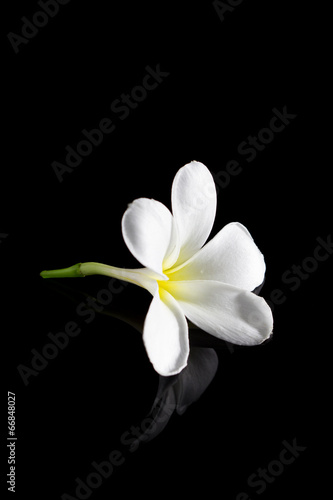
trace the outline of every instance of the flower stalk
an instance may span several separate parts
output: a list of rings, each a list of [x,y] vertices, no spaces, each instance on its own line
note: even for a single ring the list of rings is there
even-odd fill
[[[44,278],[63,278],[84,277],[90,275],[102,275],[116,278],[120,279],[124,279],[128,273],[124,273],[125,269],[123,269],[103,264],[94,262],[86,262],[84,263],[78,263],[74,265],[67,268],[58,269],[52,270],[45,270],[40,273],[40,276]]]
[[[70,278],[83,277],[91,275],[101,275],[111,277],[137,285],[145,288],[153,294],[155,289],[154,284],[157,278],[161,280],[168,278],[158,275],[149,269],[128,269],[116,267],[100,263],[92,262],[86,262],[84,263],[78,263],[67,268],[51,270],[45,270],[40,273],[40,276],[44,278]]]
[[[79,277],[83,277],[86,275],[82,273],[81,268],[82,264],[81,263],[77,263],[77,264],[67,268],[51,270],[45,270],[40,273],[40,276],[44,278],[64,278]]]

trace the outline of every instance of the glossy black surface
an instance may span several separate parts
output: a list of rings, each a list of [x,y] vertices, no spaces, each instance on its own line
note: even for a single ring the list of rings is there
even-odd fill
[[[237,500],[301,498],[311,490],[312,498],[322,498],[327,477],[321,473],[327,434],[328,393],[325,355],[331,333],[330,302],[327,286],[332,267],[331,231],[330,172],[322,153],[329,141],[323,116],[326,66],[321,60],[323,50],[310,29],[316,23],[308,9],[285,2],[241,2],[221,20],[212,2],[155,3],[127,3],[111,7],[102,1],[81,3],[71,0],[16,52],[7,37],[8,32],[21,33],[24,15],[30,20],[40,8],[37,2],[13,2],[8,8],[3,36],[5,46],[3,102],[5,106],[0,235],[1,307],[5,390],[16,393],[17,471],[16,498],[78,499],[76,479],[102,482],[90,492],[78,489],[81,497],[94,499],[146,495],[189,496],[204,489],[206,496]],[[217,213],[212,236],[228,222],[239,221],[247,227],[266,258],[267,277],[260,293],[274,308],[274,336],[268,343],[252,348],[229,346],[198,330],[191,330],[191,359],[185,372],[169,379],[159,377],[150,364],[141,339],[142,324],[151,299],[147,291],[117,282],[106,305],[91,300],[108,287],[109,279],[100,276],[74,280],[42,280],[38,272],[91,260],[121,267],[138,267],[122,239],[120,220],[129,202],[139,197],[155,198],[170,207],[171,183],[178,169],[193,159],[203,162],[214,174],[219,191]],[[59,182],[51,163],[65,163],[67,152],[85,138],[83,131],[110,126],[116,126]],[[161,81],[134,107],[120,113],[118,99],[130,92],[152,71],[162,72]],[[22,366],[32,368],[32,357],[44,350],[54,359],[36,362],[39,369],[22,375]],[[251,154],[248,142],[259,133],[264,140]],[[93,464],[112,460],[113,467],[104,464],[104,479]],[[307,450],[282,453],[287,443]],[[45,347],[55,338],[62,338],[62,347]],[[280,112],[290,124],[272,120]],[[265,130],[273,124],[282,130],[271,133]],[[83,306],[88,300],[96,306],[89,311]],[[51,337],[67,330],[72,336]],[[259,478],[259,468],[271,471]],[[6,421],[1,431],[6,439]]]

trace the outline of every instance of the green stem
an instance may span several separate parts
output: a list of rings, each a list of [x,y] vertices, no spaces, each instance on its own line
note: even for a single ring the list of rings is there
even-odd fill
[[[39,274],[44,278],[61,278],[80,277],[84,277],[90,275],[104,275],[119,278],[123,275],[125,270],[111,266],[99,263],[91,262],[84,263],[79,263],[67,268],[51,270],[44,270]]]
[[[84,263],[79,263],[68,268],[52,270],[45,270],[40,273],[40,276],[44,278],[59,278],[82,277],[90,275],[103,275],[132,283],[147,289],[150,293],[154,294],[156,287],[156,280],[163,279],[163,277],[145,268],[137,269],[125,269],[94,262],[88,262]]]
[[[79,277],[84,277],[84,275],[81,271],[81,262],[70,267],[61,269],[51,270],[45,270],[40,273],[40,276],[44,278],[58,278]]]

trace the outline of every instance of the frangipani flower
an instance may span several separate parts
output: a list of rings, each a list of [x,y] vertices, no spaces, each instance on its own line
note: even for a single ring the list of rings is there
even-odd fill
[[[203,163],[192,161],[177,172],[172,185],[172,214],[164,204],[153,199],[139,198],[129,205],[122,219],[122,231],[125,242],[132,254],[144,267],[136,269],[123,269],[93,262],[81,263],[66,269],[41,272],[42,277],[66,277],[102,274],[130,282],[147,289],[153,297],[144,323],[143,340],[149,358],[155,369],[160,375],[167,376],[177,374],[186,366],[189,354],[189,342],[187,318],[201,329],[218,338],[236,344],[250,346],[260,344],[270,336],[273,326],[273,320],[271,310],[265,300],[251,292],[264,281],[265,269],[264,258],[246,228],[238,222],[229,223],[212,239],[204,245],[210,233],[215,219],[217,198],[214,179]]]

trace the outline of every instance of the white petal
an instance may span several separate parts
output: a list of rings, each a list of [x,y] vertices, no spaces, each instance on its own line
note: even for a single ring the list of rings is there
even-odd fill
[[[168,209],[161,203],[155,200],[144,198],[140,198],[131,203],[125,212],[122,221],[122,231],[125,242],[131,252],[142,265],[162,275],[165,264],[169,267],[176,261],[179,251],[179,244],[176,226],[172,215]]]
[[[175,176],[172,187],[172,211],[177,223],[181,247],[177,265],[187,260],[202,247],[210,233],[215,219],[217,197],[215,184],[212,176],[206,166],[199,162],[193,161],[180,169]]]
[[[260,344],[270,336],[273,326],[273,320],[271,310],[265,300],[251,292],[226,284],[213,281],[192,281],[176,282],[166,281],[162,284],[173,296],[178,302],[186,316],[196,325],[205,331],[223,340],[241,345],[253,345]]]
[[[227,283],[248,290],[253,290],[263,282],[266,268],[263,255],[258,248],[247,229],[241,224],[236,222],[227,225],[210,241],[177,271],[168,274],[170,280],[212,280]]]
[[[155,294],[147,314],[144,325],[143,334],[143,341],[149,358],[155,369],[160,375],[167,376],[173,375],[178,373],[186,366],[189,353],[188,327],[186,319],[182,311],[176,301],[169,293],[164,290],[159,291]]]

